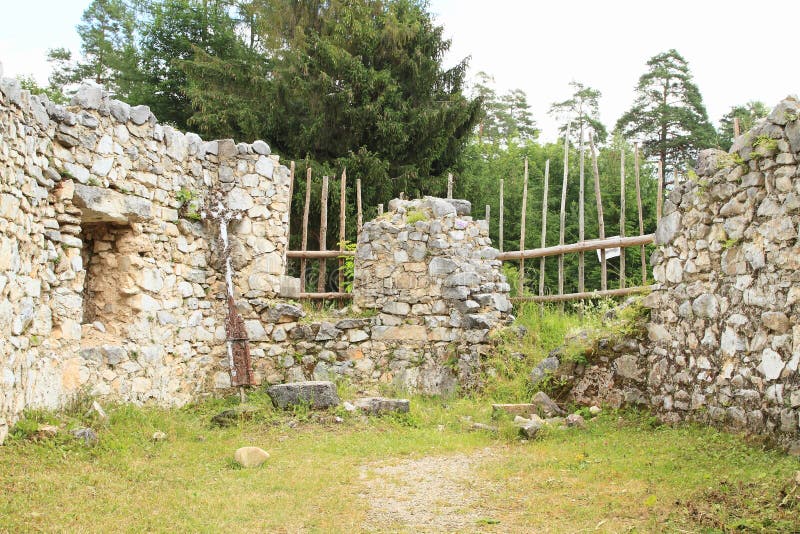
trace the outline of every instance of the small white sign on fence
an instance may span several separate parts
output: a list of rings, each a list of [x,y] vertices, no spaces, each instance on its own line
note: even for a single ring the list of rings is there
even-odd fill
[[[621,251],[622,250],[618,247],[612,248],[605,249],[605,254],[606,260],[613,258],[620,257]],[[599,263],[602,260],[601,255],[601,249],[596,250]],[[618,236],[612,236],[606,239],[620,238]]]

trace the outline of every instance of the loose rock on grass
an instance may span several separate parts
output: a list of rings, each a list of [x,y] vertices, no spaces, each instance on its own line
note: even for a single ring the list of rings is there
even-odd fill
[[[235,451],[234,456],[235,461],[245,468],[253,468],[258,467],[264,463],[269,458],[269,454],[261,448],[253,446],[240,447]]]

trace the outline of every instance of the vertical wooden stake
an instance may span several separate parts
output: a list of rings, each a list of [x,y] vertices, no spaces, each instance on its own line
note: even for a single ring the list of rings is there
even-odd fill
[[[303,222],[301,244],[301,249],[304,253],[307,249],[308,228],[311,190],[311,184],[312,170],[310,166],[307,168],[306,179],[306,184],[305,199],[303,215]],[[306,286],[306,276],[307,260],[303,256],[300,263],[300,292],[305,292]]]
[[[546,162],[543,187],[542,214],[542,224],[540,245],[543,249],[546,245],[546,231],[547,225],[548,203],[549,173],[549,158]],[[545,263],[546,257],[540,258],[539,275],[539,296],[544,296],[545,272]],[[540,311],[543,312],[543,303],[540,307]]]
[[[581,124],[579,140],[579,243],[585,240],[585,158],[584,147],[584,126],[582,120]],[[582,294],[585,290],[585,252],[579,252],[578,279],[578,292]],[[582,315],[583,306],[580,306],[580,312]]]
[[[625,233],[626,213],[625,215],[626,203],[625,168],[625,149],[623,145],[620,152],[620,163],[621,167],[620,172],[620,185],[621,189],[620,194],[620,228],[619,233],[620,237],[624,238],[626,234]],[[620,289],[625,288],[626,286],[626,273],[625,254],[626,250],[623,246],[620,251]]]
[[[740,120],[738,117],[734,117],[733,130],[734,128],[734,137],[738,137],[740,134]]]
[[[562,185],[562,191],[560,209],[559,245],[564,245],[565,237],[565,214],[567,190],[569,155],[569,136],[570,124],[568,123],[564,141],[564,161]],[[564,254],[558,256],[558,287],[559,295],[563,295],[564,289]],[[562,313],[564,309],[564,304],[562,300],[561,305]]]
[[[503,252],[503,246],[504,231],[503,227],[504,223],[504,179],[500,179],[500,187],[499,210],[499,248],[500,252]]]
[[[290,178],[288,199],[289,219],[287,223],[287,236],[289,236],[284,250],[283,260],[284,272],[286,272],[287,264],[287,254],[290,247],[291,235],[291,211],[295,174],[295,161],[292,160],[290,164]]]
[[[637,206],[640,235],[644,235],[644,229],[643,212],[640,182],[639,148],[638,143],[634,145],[635,153],[635,180],[637,200]],[[640,250],[642,286],[647,285],[647,264],[645,254],[645,245],[641,245]]]
[[[597,210],[599,239],[604,239],[605,235],[604,218],[597,156],[596,149],[593,137],[593,132],[589,132],[589,137],[590,147],[592,158],[592,166]],[[600,249],[601,277],[601,290],[607,290],[607,268],[606,253],[605,249]]]
[[[356,191],[357,213],[357,235],[360,235],[363,225],[362,201],[361,192],[361,179],[356,179]]]
[[[452,173],[448,173],[447,192],[447,198],[452,200],[453,196],[453,175]]]
[[[677,187],[679,184],[679,177],[678,170],[676,167],[674,170],[673,185],[673,187]]]
[[[323,251],[327,250],[327,231],[328,187],[329,179],[327,175],[323,175],[321,198],[320,227],[319,250]],[[319,265],[317,288],[317,292],[324,292],[326,284],[326,260],[321,258]]]
[[[527,207],[528,177],[528,159],[526,156],[524,163],[523,194],[522,200],[521,223],[521,231],[519,245],[521,252],[525,250],[526,217]],[[525,278],[524,269],[524,259],[520,259],[519,267],[518,288],[518,296],[522,296],[524,291]]]
[[[340,188],[340,199],[339,244],[339,250],[344,251],[345,247],[346,231],[346,182],[347,178],[346,173],[346,166],[342,172]],[[338,273],[338,288],[339,292],[344,292],[344,286],[345,282],[344,277],[344,258],[339,258]]]
[[[491,208],[489,204],[488,203],[485,207],[485,220],[487,221],[487,225],[490,221],[490,218]]]
[[[660,222],[661,217],[662,213],[663,197],[664,175],[664,171],[662,163],[659,160],[658,175],[657,200],[656,209],[656,219],[657,223]]]
[[[385,204],[381,203],[379,204],[378,205],[378,209],[377,211],[379,216],[383,215],[384,211],[384,205]]]

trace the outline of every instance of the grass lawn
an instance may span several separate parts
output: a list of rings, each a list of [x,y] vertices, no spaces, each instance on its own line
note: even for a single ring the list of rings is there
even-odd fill
[[[53,438],[36,442],[23,436],[32,432],[36,421],[60,423],[64,427],[80,424],[81,415],[32,413],[0,450],[0,532],[286,532],[437,531],[434,523],[423,529],[392,520],[365,527],[374,500],[367,486],[380,473],[374,466],[408,465],[414,472],[414,462],[428,458],[477,458],[464,478],[454,481],[480,513],[456,530],[482,532],[758,531],[785,532],[800,531],[800,504],[795,496],[784,497],[790,481],[800,466],[797,459],[747,444],[735,436],[696,426],[658,427],[647,415],[631,412],[603,413],[583,429],[549,429],[530,443],[517,439],[509,421],[499,421],[500,432],[470,431],[464,418],[491,423],[489,402],[466,399],[413,398],[411,414],[370,419],[343,412],[285,414],[273,412],[263,396],[253,395],[250,401],[263,409],[255,418],[224,429],[210,427],[210,417],[236,400],[216,400],[174,411],[126,406],[109,407],[108,422],[89,421],[99,433],[99,443],[91,448],[64,432]],[[246,445],[258,445],[272,455],[265,465],[255,469],[239,469],[232,459],[234,449]],[[153,442],[150,438],[157,429],[168,434],[165,442]],[[434,508],[447,499],[448,495],[433,495],[429,501]],[[397,486],[421,491],[419,482]]]

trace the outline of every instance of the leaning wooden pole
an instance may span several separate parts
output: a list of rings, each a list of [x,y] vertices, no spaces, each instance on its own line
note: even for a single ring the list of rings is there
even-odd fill
[[[597,156],[596,149],[594,142],[593,132],[589,132],[589,137],[590,147],[592,158],[592,165],[597,212],[598,222],[598,236],[600,240],[605,238],[604,216],[602,200]],[[607,290],[607,263],[605,250],[600,250],[601,276],[601,291]]]
[[[585,164],[584,141],[584,124],[581,122],[579,142],[579,241],[585,241]],[[585,289],[585,255],[582,251],[579,255],[578,276],[578,292],[583,293]]]
[[[563,246],[565,241],[565,215],[567,191],[568,170],[569,158],[569,135],[570,125],[568,123],[564,141],[564,161],[563,170],[562,189],[560,211],[559,246]],[[558,295],[564,295],[564,256],[563,254],[558,257]],[[563,312],[564,307],[562,302],[561,309]]]
[[[356,192],[357,214],[357,235],[360,235],[363,225],[362,199],[361,190],[361,179],[356,179]]]
[[[524,163],[523,193],[522,202],[520,238],[519,244],[520,252],[525,250],[526,217],[527,209],[528,176],[528,159],[526,156]],[[524,291],[525,278],[524,267],[524,259],[521,259],[519,263],[518,292],[518,296],[522,296]]]
[[[311,189],[312,168],[309,166],[306,173],[306,184],[305,199],[303,215],[303,222],[301,242],[301,251],[305,252],[307,247],[309,216]],[[300,293],[305,292],[306,284],[306,276],[307,262],[305,258],[302,258],[300,264]]]
[[[626,212],[626,194],[625,171],[625,149],[623,145],[620,152],[620,212],[619,233],[620,237],[625,239]],[[622,248],[620,250],[620,289],[624,289],[626,286],[626,262],[625,264],[626,249]]]
[[[549,168],[550,164],[549,159],[546,161],[543,186],[542,215],[542,224],[540,245],[543,249],[546,245],[546,231],[547,225],[548,203],[549,173]],[[540,258],[539,275],[539,285],[538,292],[540,297],[544,295],[545,275],[545,267],[546,261],[545,257]]]
[[[504,249],[503,248],[504,230],[503,226],[504,224],[504,179],[500,179],[499,206],[499,226],[498,230],[499,234],[499,249],[501,253]]]
[[[340,207],[339,236],[339,248],[340,252],[345,250],[346,231],[346,183],[347,179],[345,166],[342,173],[340,188]],[[340,257],[338,261],[338,288],[339,292],[344,292],[344,258]]]
[[[329,179],[327,175],[323,176],[321,197],[320,226],[319,249],[321,251],[327,250],[327,231],[328,215],[327,211],[328,205],[328,193]],[[321,293],[325,291],[326,276],[327,272],[325,259],[321,259],[319,263],[319,267],[317,285],[317,291]]]
[[[644,224],[642,200],[640,182],[640,171],[639,148],[638,143],[634,145],[634,159],[635,181],[637,200],[637,205],[639,228],[639,235],[644,235]],[[642,285],[647,285],[647,267],[645,247],[643,244],[640,248],[640,252]]]

